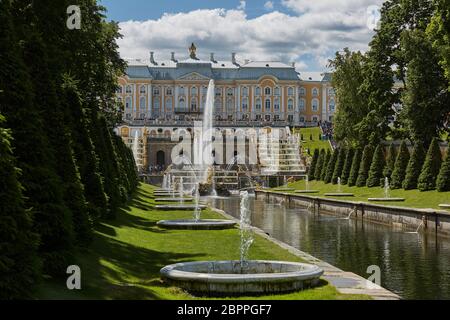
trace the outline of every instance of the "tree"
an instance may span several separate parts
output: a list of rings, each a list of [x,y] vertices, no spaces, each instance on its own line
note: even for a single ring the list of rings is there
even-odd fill
[[[436,180],[440,170],[442,160],[441,157],[441,153],[439,145],[437,139],[433,138],[428,150],[422,170],[418,180],[418,189],[421,191],[425,191],[432,190],[436,188]]]
[[[354,153],[354,155],[352,161],[352,165],[350,171],[349,177],[347,182],[348,186],[354,186],[356,183],[358,176],[362,155],[362,150],[359,148],[357,148]]]
[[[391,179],[392,173],[394,169],[395,166],[396,156],[395,148],[393,143],[391,143],[389,149],[386,160],[386,165],[383,171],[383,176],[388,178]]]
[[[349,147],[347,150],[345,157],[344,168],[343,166],[341,181],[342,184],[347,184],[349,179],[351,170],[354,153],[355,152],[353,148]]]
[[[315,149],[314,152],[311,163],[309,170],[308,177],[310,181],[313,180],[314,180],[314,176],[316,165],[317,167],[317,163],[319,156],[319,149]]]
[[[36,252],[38,245],[38,235],[32,230],[32,218],[29,210],[25,210],[22,192],[22,188],[17,178],[19,170],[15,166],[15,160],[12,153],[10,144],[11,140],[10,132],[2,127],[5,118],[0,114],[0,225],[0,246],[1,250],[0,259],[0,299],[18,299],[29,298],[29,288],[33,286],[39,277],[40,265]]]
[[[440,192],[450,191],[450,152],[447,152],[447,155],[445,160],[442,164],[441,169],[440,169],[436,184],[437,190]]]
[[[393,189],[397,189],[402,188],[403,182],[405,180],[406,172],[408,164],[410,157],[408,149],[405,142],[404,139],[401,143],[400,147],[399,152],[396,159],[394,168],[391,179],[390,186]]]
[[[321,174],[323,166],[324,166],[326,155],[325,149],[321,149],[319,155],[315,169],[314,174],[314,179],[319,181],[320,179],[321,181]]]
[[[331,151],[329,150],[327,150],[324,161],[323,166],[321,171],[320,180],[325,181],[325,179],[327,172],[328,165],[330,161],[331,157]]]
[[[332,179],[334,171],[339,154],[339,149],[336,149],[332,154],[328,163],[325,177],[324,182],[326,183],[330,183]]]
[[[369,143],[364,149],[359,169],[358,176],[356,183],[356,186],[360,187],[364,187],[365,186],[367,181],[368,175],[370,169],[373,156],[373,148]]]
[[[418,179],[422,168],[425,156],[425,151],[421,143],[416,143],[412,152],[408,165],[406,169],[406,173],[405,178],[402,185],[405,190],[411,190],[417,188]]]
[[[383,170],[385,166],[385,161],[383,151],[383,146],[380,144],[378,144],[375,150],[372,160],[367,180],[366,184],[368,188],[369,187],[381,186],[382,185],[383,177]]]
[[[332,183],[335,184],[336,184],[341,177],[344,166],[344,164],[346,157],[347,153],[347,149],[343,149],[345,148],[339,150],[339,154],[336,162],[332,178]]]

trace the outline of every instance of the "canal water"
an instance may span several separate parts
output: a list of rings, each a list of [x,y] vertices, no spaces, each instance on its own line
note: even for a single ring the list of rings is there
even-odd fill
[[[408,233],[404,230],[378,224],[328,215],[324,213],[314,214],[305,209],[299,208],[290,208],[284,205],[269,203],[264,200],[252,198],[250,202],[252,217],[252,225],[258,227],[275,238],[344,270],[353,272],[366,278],[370,276],[366,271],[369,266],[376,265],[381,268],[381,285],[389,290],[398,294],[405,299],[450,299],[450,239],[415,233]],[[216,199],[209,198],[208,201],[212,206],[222,210],[235,217],[239,218],[239,208],[240,198],[235,197]]]

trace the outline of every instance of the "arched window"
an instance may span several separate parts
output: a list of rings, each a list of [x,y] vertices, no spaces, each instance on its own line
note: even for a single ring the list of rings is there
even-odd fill
[[[266,87],[264,90],[265,95],[271,95],[271,88],[270,87]]]
[[[159,116],[160,112],[160,100],[159,98],[155,98],[154,101],[153,105],[154,113],[157,116]]]
[[[334,99],[331,99],[329,102],[329,110],[332,112],[336,111],[335,110],[335,103]]]
[[[132,101],[131,97],[127,97],[125,101],[125,105],[126,109],[128,109],[132,108]]]
[[[179,94],[181,95],[185,95],[185,88],[184,87],[180,87],[179,90]]]
[[[243,92],[243,96],[248,96],[248,88],[247,87],[243,87],[242,92]]]
[[[197,99],[193,98],[191,98],[191,103],[190,105],[191,111],[197,111]]]
[[[242,103],[242,110],[245,111],[248,109],[248,98],[243,98]]]
[[[215,113],[220,113],[222,110],[222,102],[221,98],[217,98],[215,99],[215,103],[214,107]]]
[[[270,99],[266,99],[265,102],[265,112],[270,112],[271,107],[271,103]]]
[[[146,92],[146,87],[143,85],[141,85],[140,88],[140,94],[145,94]]]
[[[288,102],[288,110],[291,111],[292,111],[294,107],[294,103],[292,99],[289,99]]]
[[[312,90],[312,94],[315,98],[316,97],[320,94],[318,94],[318,89],[317,88],[313,88]]]
[[[205,95],[207,94],[208,88],[209,87],[203,86],[202,89],[202,94]]]
[[[255,91],[255,95],[258,96],[262,95],[261,94],[261,88],[260,87],[256,87]]]
[[[305,104],[306,106],[305,98],[304,100],[303,98],[299,100],[299,109],[301,110],[305,110]]]
[[[172,96],[173,92],[172,88],[171,87],[167,87],[166,90],[166,95],[168,96]]]
[[[259,98],[256,99],[255,107],[257,111],[261,111],[262,106],[261,103],[261,99]]]
[[[300,88],[300,93],[299,91],[300,96],[305,96],[306,94],[306,89],[303,87]]]
[[[233,112],[234,110],[233,101],[232,99],[228,99],[227,102],[227,111],[229,112]]]
[[[216,97],[221,96],[222,92],[222,89],[220,88],[215,88],[215,95]]]
[[[160,91],[159,87],[155,87],[153,90],[153,95],[158,96],[160,95]]]
[[[274,90],[274,95],[279,96],[280,94],[280,88],[278,87],[277,86]]]
[[[141,97],[140,100],[139,104],[139,108],[142,110],[143,109],[145,109],[146,104],[146,100],[145,97]]]
[[[275,111],[279,111],[280,109],[280,103],[279,98],[275,98],[274,101],[274,109]]]
[[[116,93],[120,94],[124,93],[123,92],[122,93],[123,89],[122,85],[119,85],[117,89],[116,88]]]
[[[318,111],[319,103],[318,99],[313,99],[312,102],[312,111],[316,112]]]
[[[167,111],[171,111],[172,107],[172,98],[167,98],[166,101],[165,108]]]
[[[183,110],[186,108],[185,100],[184,98],[180,98],[179,101],[179,108]]]
[[[197,91],[198,92],[196,87],[195,86],[191,88],[191,95],[197,95]]]
[[[127,85],[126,88],[126,92],[127,94],[131,94],[132,92],[132,86],[131,85]]]
[[[233,90],[234,92],[233,88],[228,88],[227,90],[227,94],[228,96],[232,96],[233,94]]]
[[[288,89],[288,94],[289,96],[293,96],[294,94],[294,88],[290,87]]]

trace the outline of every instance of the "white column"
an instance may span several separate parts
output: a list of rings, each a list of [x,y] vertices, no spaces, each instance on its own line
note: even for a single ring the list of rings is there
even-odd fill
[[[326,84],[323,84],[322,87],[322,121],[328,121],[328,117],[327,102],[327,95]]]
[[[294,119],[294,122],[297,123],[299,122],[300,113],[299,106],[299,87],[297,86],[295,86],[294,93],[295,94],[294,101],[294,114],[297,114],[297,119]]]

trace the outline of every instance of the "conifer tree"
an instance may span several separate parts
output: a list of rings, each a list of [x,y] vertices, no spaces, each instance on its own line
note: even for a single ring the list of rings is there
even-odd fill
[[[350,174],[347,182],[348,186],[355,186],[358,176],[361,161],[362,155],[362,150],[359,148],[357,148],[354,153],[354,155],[352,161],[352,165],[350,170]]]
[[[381,186],[383,184],[381,184],[383,180],[383,170],[385,166],[385,161],[383,151],[383,146],[380,144],[378,144],[375,150],[372,160],[367,180],[366,184],[368,188],[369,187]]]
[[[325,181],[325,179],[327,172],[328,165],[330,161],[331,157],[331,151],[329,150],[327,150],[324,161],[321,172],[320,180]]]
[[[402,188],[403,182],[405,180],[406,172],[410,156],[405,141],[402,141],[399,152],[396,159],[394,169],[392,173],[391,179],[390,186],[393,189],[397,189]]]
[[[317,162],[317,163],[314,174],[314,179],[319,181],[320,179],[321,181],[321,176],[322,168],[323,168],[326,156],[326,152],[325,149],[321,149],[319,155]]]
[[[332,154],[328,163],[327,168],[325,179],[325,183],[330,183],[333,177],[334,170],[339,156],[339,149],[336,149]]]
[[[369,144],[367,145],[366,145],[363,152],[361,161],[359,169],[358,176],[356,183],[357,188],[358,187],[362,187],[366,186],[367,179],[371,164],[373,155],[373,147]]]
[[[436,181],[441,165],[442,160],[441,157],[441,153],[437,139],[433,138],[428,150],[423,167],[422,168],[421,173],[418,180],[418,190],[423,191],[434,190],[436,187]]]
[[[308,177],[310,181],[315,179],[314,178],[315,168],[316,168],[319,155],[319,149],[315,149],[314,152],[311,163],[309,170]]]
[[[340,148],[339,153],[335,166],[332,178],[332,183],[335,184],[338,182],[338,178],[341,178],[342,173],[344,166],[345,161],[347,153],[348,152],[347,149],[341,149]]]
[[[450,153],[448,150],[447,155],[445,160],[442,164],[437,180],[436,185],[437,189],[439,192],[443,192],[450,191]]]
[[[415,144],[413,151],[407,166],[405,178],[403,182],[402,187],[407,190],[417,189],[418,179],[420,175],[424,160],[425,156],[425,151],[421,142]]]
[[[349,179],[354,155],[355,150],[351,147],[349,147],[345,156],[345,160],[344,165],[342,172],[341,183],[345,185],[346,184],[347,184]]]

